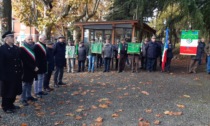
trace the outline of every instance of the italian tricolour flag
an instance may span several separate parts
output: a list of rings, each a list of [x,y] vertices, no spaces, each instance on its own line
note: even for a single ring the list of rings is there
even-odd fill
[[[192,30],[194,31],[190,30],[186,31],[187,30],[183,30],[181,33],[181,38],[180,53],[182,55],[196,55],[197,51],[198,42],[199,32],[198,30]]]

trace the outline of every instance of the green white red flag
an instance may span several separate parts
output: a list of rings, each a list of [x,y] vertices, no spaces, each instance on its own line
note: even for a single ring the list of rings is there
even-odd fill
[[[180,50],[180,54],[183,55],[196,55],[197,51],[198,41],[199,35],[199,31],[197,30],[191,30],[185,31],[187,30],[182,30],[181,35],[181,39]]]

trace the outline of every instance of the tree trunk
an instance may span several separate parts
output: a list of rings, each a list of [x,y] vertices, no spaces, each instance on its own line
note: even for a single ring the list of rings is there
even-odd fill
[[[3,12],[2,21],[2,33],[6,32],[4,31],[12,30],[12,9],[11,0],[3,0],[3,10],[2,14]]]
[[[45,32],[42,34],[46,35],[47,39],[51,40],[49,39],[51,39],[51,35],[52,25],[48,25],[47,27],[46,25],[43,32]]]

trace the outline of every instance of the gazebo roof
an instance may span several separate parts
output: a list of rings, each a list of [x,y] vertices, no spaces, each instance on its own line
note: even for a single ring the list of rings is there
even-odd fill
[[[81,26],[86,29],[100,29],[111,30],[113,27],[118,28],[132,28],[133,24],[134,25],[138,28],[140,28],[140,24],[138,20],[117,20],[115,21],[107,21],[91,22],[79,22],[75,23],[75,26]],[[143,29],[149,32],[151,32],[155,34],[157,32],[154,29],[147,25],[148,24],[143,23]]]

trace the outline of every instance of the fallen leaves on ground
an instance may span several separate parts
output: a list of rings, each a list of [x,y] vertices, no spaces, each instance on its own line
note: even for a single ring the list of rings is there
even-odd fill
[[[183,97],[187,98],[191,98],[190,97],[189,95],[183,95]]]
[[[110,100],[107,98],[102,98],[97,101],[99,102]]]
[[[77,112],[81,112],[85,110],[81,108],[80,108],[79,108],[75,111]]]
[[[77,115],[75,118],[77,120],[81,120],[82,118],[82,117]]]
[[[150,126],[150,123],[147,121],[140,121],[138,124],[138,126]]]
[[[73,117],[75,115],[72,113],[68,113],[64,115],[69,116]]]
[[[22,123],[21,126],[28,126],[28,124],[26,123]]]
[[[55,126],[64,124],[64,121],[58,121],[54,123]]]
[[[71,95],[76,96],[74,95],[79,95],[79,92],[78,91],[74,91]]]
[[[155,120],[154,123],[156,125],[160,125],[161,122],[159,120]]]
[[[108,108],[108,105],[106,104],[99,104],[99,107],[102,108]]]
[[[177,104],[177,107],[180,108],[185,108],[185,105],[179,104]]]
[[[19,116],[24,117],[27,115],[25,113],[20,113],[22,114]],[[1,115],[0,117],[1,119]]]
[[[43,112],[38,112],[35,114],[39,117],[41,117],[45,115],[45,113]]]
[[[119,114],[118,113],[114,113],[113,115],[112,113],[112,117],[117,118],[115,117],[119,117]]]
[[[95,119],[95,122],[99,122],[99,123],[103,122],[103,118],[101,117],[97,117],[99,118]]]
[[[94,105],[92,105],[92,109],[97,109],[98,107]]]
[[[142,91],[141,93],[145,95],[149,95],[150,94],[146,91]]]
[[[161,114],[156,114],[155,116],[159,118],[163,117],[163,115]]]
[[[148,113],[152,113],[152,109],[146,109],[145,112]]]
[[[164,114],[167,115],[174,116],[172,115],[176,116],[179,116],[183,114],[182,112],[177,112],[169,111],[165,111]]]

